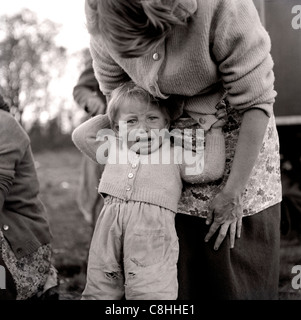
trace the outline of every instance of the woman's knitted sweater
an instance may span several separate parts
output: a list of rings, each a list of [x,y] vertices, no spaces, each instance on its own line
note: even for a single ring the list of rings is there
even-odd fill
[[[186,7],[190,15],[187,26],[176,26],[167,40],[147,55],[138,58],[124,59],[104,45],[104,41],[97,35],[91,36],[90,48],[96,77],[104,94],[109,95],[111,91],[122,83],[131,79],[155,96],[162,97],[175,94],[179,99],[183,99],[185,111],[202,125],[206,131],[214,122],[215,107],[226,94],[231,106],[236,109],[243,111],[253,108],[263,109],[269,117],[273,112],[273,105],[276,94],[274,90],[274,82],[273,63],[270,53],[271,45],[269,36],[260,21],[256,8],[251,0],[180,0]],[[87,18],[90,13],[87,9]]]

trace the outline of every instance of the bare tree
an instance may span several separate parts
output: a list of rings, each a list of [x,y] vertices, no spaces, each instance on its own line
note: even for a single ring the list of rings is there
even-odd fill
[[[25,9],[14,16],[4,16],[0,17],[0,78],[0,89],[2,94],[12,108],[12,112],[22,124],[22,115],[26,106],[34,106],[37,116],[49,101],[49,93],[47,89],[51,79],[56,76],[62,70],[66,56],[66,52],[65,48],[56,46],[54,39],[59,30],[59,26],[52,21],[46,20],[39,22],[35,14],[29,10]]]

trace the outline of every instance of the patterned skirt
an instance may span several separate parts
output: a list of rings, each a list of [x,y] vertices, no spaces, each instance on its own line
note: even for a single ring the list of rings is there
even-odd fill
[[[43,245],[36,251],[19,259],[17,259],[8,242],[0,230],[0,251],[1,259],[12,276],[17,293],[16,300],[26,300],[35,297],[39,297],[47,290],[57,285],[57,272],[51,264],[52,249],[50,244]]]

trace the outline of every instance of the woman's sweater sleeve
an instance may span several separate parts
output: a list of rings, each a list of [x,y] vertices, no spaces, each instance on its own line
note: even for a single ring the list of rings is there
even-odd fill
[[[221,129],[213,128],[206,133],[205,142],[205,149],[198,147],[195,154],[195,164],[187,166],[184,162],[180,167],[181,171],[181,178],[185,181],[192,184],[199,183],[205,183],[219,179],[223,176],[225,167],[225,139]]]
[[[114,131],[110,129],[110,122],[107,115],[98,115],[86,121],[79,126],[73,131],[72,135],[72,139],[74,143],[78,149],[92,160],[98,163],[97,158],[97,151],[100,146],[106,141],[104,136],[114,135]]]
[[[30,143],[29,138],[24,130],[16,120],[7,112],[1,110],[0,119],[0,190],[5,198],[9,192],[10,188],[13,183],[15,176],[15,169],[18,164],[22,159]]]
[[[270,54],[271,46],[270,38],[260,21],[259,15],[252,1],[248,0],[219,0],[215,12],[212,22],[210,37],[211,49],[221,74],[224,86],[228,93],[227,97],[231,105],[235,108],[239,110],[245,111],[251,108],[257,108],[262,109],[269,117],[273,112],[273,105],[276,94],[274,90],[274,84],[273,61]]]
[[[98,95],[105,104],[106,100],[99,89],[98,81],[95,77],[94,72],[92,65],[92,58],[91,61],[80,75],[78,81],[74,87],[73,90],[73,97],[74,99],[81,108],[87,112],[88,112],[87,107],[87,102],[90,96]]]
[[[103,43],[103,40],[96,36],[91,36],[90,43],[90,49],[91,55],[93,59],[93,67],[95,74],[95,76],[98,81],[100,89],[104,95],[109,96],[112,91],[123,83],[130,80],[129,76],[127,74],[115,61],[111,56]]]

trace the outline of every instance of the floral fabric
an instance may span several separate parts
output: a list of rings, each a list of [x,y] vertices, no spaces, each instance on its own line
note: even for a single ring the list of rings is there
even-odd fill
[[[275,123],[275,119],[273,115],[270,118],[259,155],[248,182],[242,196],[243,206],[243,216],[249,216],[261,211],[281,201],[282,199],[282,193],[280,175],[280,167],[279,144],[278,135]],[[180,213],[203,217],[207,216],[209,204],[213,198],[224,186],[230,173],[236,147],[240,127],[243,115],[239,113],[227,103],[226,109],[228,116],[228,120],[223,129],[225,135],[226,145],[226,164],[224,176],[220,180],[205,184],[196,184],[192,185],[184,182],[182,196],[179,203],[178,212]],[[176,128],[182,129],[187,128],[196,129],[201,127],[195,121],[193,125],[189,119],[180,119],[174,124],[171,129]]]
[[[4,237],[2,232],[0,230],[0,253],[15,282],[17,293],[16,300],[25,300],[37,295],[44,293],[44,288],[49,276],[51,268],[51,248],[50,244],[44,245],[38,248],[38,250],[33,253],[18,259],[15,256],[8,242]]]

